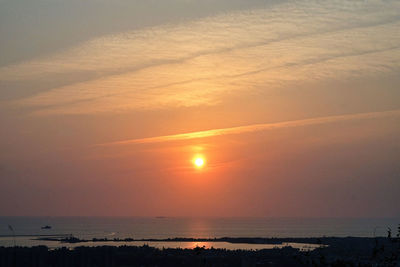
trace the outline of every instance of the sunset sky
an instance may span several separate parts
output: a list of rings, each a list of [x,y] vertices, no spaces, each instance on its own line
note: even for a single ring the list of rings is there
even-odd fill
[[[223,0],[85,0],[0,0],[0,215],[105,216],[215,216],[298,217],[387,217],[400,216],[400,0],[333,1]]]

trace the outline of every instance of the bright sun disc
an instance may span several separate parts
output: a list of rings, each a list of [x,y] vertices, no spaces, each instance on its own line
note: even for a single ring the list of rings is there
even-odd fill
[[[194,161],[195,166],[198,167],[202,167],[204,164],[205,163],[203,158],[196,158]]]

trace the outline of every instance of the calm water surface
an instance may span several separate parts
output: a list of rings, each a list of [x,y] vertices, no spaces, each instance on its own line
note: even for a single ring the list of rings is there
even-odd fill
[[[61,246],[67,246],[67,244],[59,244],[55,242],[31,240],[37,235],[70,234],[83,239],[102,238],[125,238],[129,237],[137,239],[148,238],[163,238],[186,237],[198,238],[231,237],[309,237],[332,236],[358,236],[363,237],[386,236],[388,227],[392,228],[393,234],[397,230],[397,226],[400,222],[400,218],[359,219],[325,218],[321,219],[311,218],[181,218],[139,218],[129,217],[125,218],[83,217],[0,217],[0,240],[0,246],[12,246],[14,241],[11,231],[7,225],[11,225],[15,232],[17,245],[31,246],[38,245],[46,245],[50,247]],[[200,246],[233,249],[255,249],[276,247],[269,245],[264,245],[234,244],[223,242],[196,242],[150,242],[131,242],[127,243],[121,242],[112,243],[108,242],[107,245],[141,245],[145,243],[157,247],[178,247],[182,248]],[[87,246],[92,245],[105,245],[97,242],[93,244],[89,243],[77,244]],[[50,225],[53,229],[45,230],[40,228],[45,225]],[[68,244],[69,248],[77,245],[75,244]],[[20,235],[32,235],[30,236],[19,236]]]

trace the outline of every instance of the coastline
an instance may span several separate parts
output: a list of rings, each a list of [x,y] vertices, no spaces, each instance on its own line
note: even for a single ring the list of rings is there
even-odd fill
[[[83,245],[70,249],[65,247],[50,249],[46,246],[24,247],[0,247],[0,266],[63,266],[102,266],[106,267],[117,266],[400,266],[400,238],[373,238],[351,237],[342,238],[338,237],[323,237],[318,239],[322,245],[312,250],[305,251],[287,246],[280,248],[253,250],[233,250],[199,247],[191,249],[175,248],[155,248],[148,245],[138,246],[98,246],[92,247]],[[257,238],[249,241],[265,242],[308,241],[319,241],[314,238]],[[218,242],[225,242],[229,240],[235,242],[245,242],[245,238],[233,239],[226,238]],[[189,239],[198,241],[200,239]]]
[[[259,237],[233,237],[211,238],[181,238],[181,237],[157,239],[157,238],[136,239],[132,238],[114,238],[112,239],[104,238],[82,239],[71,236],[63,238],[56,238],[64,235],[55,235],[51,237],[40,237],[35,240],[51,241],[65,243],[75,243],[98,242],[226,242],[231,243],[254,244],[271,244],[296,243],[303,243],[319,245],[331,245],[339,243],[347,243],[380,242],[384,242],[391,240],[394,242],[400,242],[400,238],[393,238],[389,239],[385,237],[351,237],[353,236],[345,237],[303,237],[305,238],[291,237],[284,238],[276,237],[265,238]]]

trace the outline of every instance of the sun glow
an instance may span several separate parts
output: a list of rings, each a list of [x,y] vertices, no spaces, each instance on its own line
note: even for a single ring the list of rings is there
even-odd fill
[[[204,158],[200,157],[196,157],[193,161],[194,165],[198,168],[202,168],[204,166],[205,162]]]

